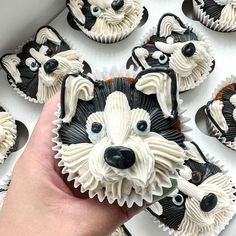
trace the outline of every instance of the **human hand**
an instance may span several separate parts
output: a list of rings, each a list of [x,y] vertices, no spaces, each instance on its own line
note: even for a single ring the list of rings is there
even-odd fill
[[[54,158],[55,153],[52,150],[53,145],[52,141],[53,135],[52,130],[55,126],[51,123],[57,118],[53,115],[59,101],[59,93],[54,98],[47,103],[44,108],[39,120],[24,152],[17,162],[13,172],[11,183],[0,216],[0,235],[9,236],[35,236],[39,235],[48,236],[54,235],[59,236],[102,236],[109,235],[121,224],[128,220],[142,209],[136,207],[129,209],[126,207],[120,207],[115,204],[111,205],[107,202],[100,203],[96,198],[90,199],[85,195],[76,190],[64,181],[57,166],[57,162]]]

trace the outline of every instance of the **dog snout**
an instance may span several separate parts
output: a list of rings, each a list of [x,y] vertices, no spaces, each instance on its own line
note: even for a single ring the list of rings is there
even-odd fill
[[[209,212],[213,210],[216,207],[218,200],[216,195],[212,193],[209,193],[209,194],[205,196],[202,200],[200,204],[201,210],[205,212]]]
[[[113,146],[115,147],[110,147],[106,149],[104,156],[105,160],[107,164],[118,169],[127,169],[133,166],[136,160],[135,154],[133,150],[132,149],[120,146]]]
[[[111,5],[112,8],[116,11],[117,11],[123,7],[124,5],[124,0],[114,0]]]
[[[57,60],[53,59],[51,59],[47,61],[44,65],[44,69],[47,74],[49,74],[55,71],[57,68],[59,64]]]
[[[196,48],[194,44],[193,43],[189,43],[187,44],[182,48],[182,52],[185,57],[192,57],[196,51]]]

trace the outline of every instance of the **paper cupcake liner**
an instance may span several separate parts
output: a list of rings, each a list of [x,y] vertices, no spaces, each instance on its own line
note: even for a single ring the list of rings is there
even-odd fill
[[[2,181],[0,183],[0,213],[6,196],[7,190],[8,190],[11,178],[11,174],[7,175],[2,179]]]
[[[230,222],[236,213],[236,196],[233,194],[229,197],[233,204],[231,205],[229,214],[227,215],[228,219],[228,222],[225,224],[221,224],[216,227],[214,233],[206,236],[217,236],[230,224]],[[167,226],[150,213],[148,211],[148,213],[156,224],[158,228],[162,229],[163,231],[168,233],[171,236],[190,236],[187,234],[185,234],[180,231],[175,230]],[[207,160],[213,164],[219,167],[224,175],[230,180],[232,184],[232,189],[235,185],[236,186],[231,180],[232,180],[232,176],[231,176],[227,173],[230,173],[226,170],[225,169],[224,165],[221,164],[219,160],[216,160],[214,156],[211,156],[208,152],[207,155],[204,151],[204,154]],[[199,235],[195,235],[198,236],[204,236],[206,235],[201,234]],[[236,189],[235,192],[236,194]]]
[[[207,118],[209,133],[214,136],[222,143],[228,147],[236,151],[236,136],[234,142],[227,141],[225,137],[223,137],[223,133],[217,128],[211,120],[210,118]],[[214,91],[212,95],[211,100],[215,99],[216,96],[219,91],[228,85],[234,83],[236,83],[236,76],[232,75],[231,77],[226,78],[226,80],[222,81],[217,87]]]
[[[187,28],[188,26],[197,36],[199,41],[203,41],[207,43],[209,48],[208,47],[208,51],[212,59],[209,65],[209,71],[208,71],[202,75],[200,79],[195,82],[194,84],[186,86],[186,88],[179,91],[182,92],[187,91],[192,89],[198,86],[206,80],[211,72],[212,72],[212,68],[214,67],[214,51],[211,43],[207,36],[206,36],[199,31],[195,29],[196,28],[188,24],[185,24]],[[140,46],[140,47],[145,44],[150,40],[151,36],[155,35],[158,29],[157,30],[157,26],[153,26],[144,36],[143,35],[140,41],[136,46]],[[132,57],[133,62],[134,62],[137,67],[140,67],[135,59],[135,58]]]
[[[24,99],[32,103],[39,104],[44,104],[44,103],[39,101],[35,98],[33,98],[29,96],[18,88],[16,84],[12,79],[8,77],[9,78],[8,80],[10,85],[17,94]],[[73,43],[69,40],[68,39],[63,37],[63,40],[69,45],[70,49],[77,51],[79,56],[79,61],[82,65],[84,61],[83,55],[82,57],[81,55],[75,47]],[[17,54],[19,54],[22,50],[24,45],[29,42],[34,40],[34,38],[30,38],[30,39],[23,42],[17,47],[14,53]],[[83,68],[82,71],[83,73]]]
[[[224,32],[232,32],[236,31],[236,25],[228,25],[223,24],[217,20],[216,21],[208,15],[207,14],[201,7],[201,5],[197,4],[198,3],[194,0],[192,0],[193,2],[193,10],[196,17],[202,24],[211,29],[215,31]]]
[[[111,33],[110,35],[98,34],[94,32],[92,32],[83,27],[82,27],[78,24],[77,24],[80,29],[85,35],[91,39],[100,43],[109,44],[115,43],[121,41],[126,38],[136,29],[137,29],[139,24],[142,20],[142,18],[144,14],[144,7],[142,11],[139,15],[137,21],[134,25],[134,26],[130,28],[125,31],[119,32],[113,35]]]
[[[9,113],[11,117],[11,121],[15,124],[12,131],[13,140],[14,140],[12,147],[10,148],[2,159],[0,159],[0,165],[4,163],[4,162],[8,157],[11,153],[11,149],[14,147],[17,137],[17,129],[16,122],[14,118],[10,112],[6,109],[0,104],[1,108],[2,106],[4,110],[5,109],[5,111]]]
[[[56,153],[55,158],[59,160],[58,166],[62,168],[62,174],[69,174],[67,179],[70,183],[70,181],[74,181],[74,185],[75,188],[77,188],[81,185],[76,181],[79,177],[75,174],[70,172],[67,167],[65,167],[62,159],[60,151],[62,147],[63,143],[61,141],[59,136],[59,132],[58,132],[61,127],[62,123],[62,119],[60,118],[61,110],[59,103],[58,108],[55,114],[57,118],[53,123],[56,127],[53,131],[55,136],[52,140],[56,145],[52,148]],[[156,196],[152,196],[146,195],[141,196],[136,194],[132,194],[128,197],[124,197],[119,199],[112,199],[108,198],[103,191],[98,192],[88,191],[81,190],[82,193],[87,192],[90,198],[97,197],[100,202],[102,202],[106,199],[111,205],[116,201],[120,207],[126,204],[130,208],[135,204],[141,207],[144,201],[150,202],[154,202]],[[113,66],[111,70],[107,70],[105,67],[103,72],[94,71],[96,72],[92,75],[90,75],[92,79],[100,80],[104,80],[104,78],[121,77],[131,77],[135,78],[140,71],[139,69],[135,71],[133,66],[127,70],[124,65],[119,69]],[[190,119],[189,119],[183,115],[185,111],[184,109],[180,108],[178,113],[180,114],[179,119],[181,122],[181,128],[182,132],[187,132],[191,130],[186,124]],[[174,174],[169,178],[176,177]]]

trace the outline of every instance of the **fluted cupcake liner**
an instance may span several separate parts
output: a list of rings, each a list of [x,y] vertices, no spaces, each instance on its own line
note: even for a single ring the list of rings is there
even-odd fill
[[[222,24],[219,20],[215,20],[208,15],[207,14],[195,0],[191,0],[193,1],[193,7],[194,13],[197,18],[202,24],[211,29],[215,31],[223,32],[227,33],[228,32],[232,32],[236,31],[236,25],[232,25]]]

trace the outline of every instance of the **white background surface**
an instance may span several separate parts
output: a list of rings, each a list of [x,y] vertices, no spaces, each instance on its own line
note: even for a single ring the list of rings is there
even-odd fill
[[[72,43],[72,47],[79,50],[86,60],[94,70],[102,70],[103,67],[120,66],[126,62],[130,55],[131,49],[140,41],[140,37],[144,36],[148,30],[158,23],[159,18],[166,12],[171,12],[176,14],[182,19],[184,23],[188,23],[196,27],[200,31],[209,37],[215,51],[216,67],[214,71],[206,81],[198,87],[193,90],[181,95],[184,102],[184,107],[188,108],[185,115],[193,119],[187,124],[194,129],[188,134],[198,143],[202,150],[209,153],[225,165],[225,168],[229,170],[236,184],[236,153],[223,145],[217,140],[202,133],[197,127],[195,123],[195,115],[199,108],[206,104],[207,101],[211,99],[211,96],[214,90],[221,81],[232,74],[236,75],[236,32],[232,33],[221,33],[212,31],[206,28],[199,23],[190,19],[183,14],[182,9],[182,0],[144,0],[144,5],[148,8],[150,16],[147,24],[143,27],[137,30],[129,37],[121,42],[110,45],[103,45],[95,42],[89,39],[81,32],[76,31],[70,28],[66,21],[67,10],[65,10],[51,23],[59,32],[62,36]],[[0,72],[0,103],[4,104],[12,113],[16,119],[20,120],[26,124],[31,133],[42,107],[39,105],[31,104],[18,96],[11,88],[5,78],[5,73]],[[10,39],[6,30],[7,28],[24,29],[33,35],[37,27],[35,29],[36,24],[31,27],[25,16],[26,11],[22,8],[22,24],[16,24],[14,18],[8,21],[8,28],[5,24],[6,20],[0,22],[0,29],[5,29],[4,38],[0,37],[0,53],[5,49],[2,45],[7,45],[6,48],[10,48],[12,44],[16,47],[20,39],[25,39],[26,34],[16,30],[12,30],[11,35],[19,33],[19,37]],[[158,229],[157,225],[153,223],[152,219],[148,214],[144,212],[132,219],[127,225],[129,229],[134,236],[147,236],[151,235],[164,236],[169,234]],[[14,162],[22,151],[22,150],[11,155],[4,165],[0,166],[0,178],[10,170]],[[39,6],[43,13],[39,23],[45,24],[44,20],[44,16],[52,16],[48,12],[53,12],[49,9],[49,0],[40,1]],[[236,219],[234,218],[231,223],[221,235],[224,236],[230,236],[235,235],[236,229]],[[8,9],[13,2],[8,0],[2,5],[10,11],[13,9]],[[24,0],[25,3],[32,2],[36,2],[36,0]],[[27,9],[34,9],[35,3]],[[14,0],[14,2],[23,2],[22,0]],[[64,2],[61,0],[56,0],[53,2]],[[45,12],[42,10],[46,8]]]

